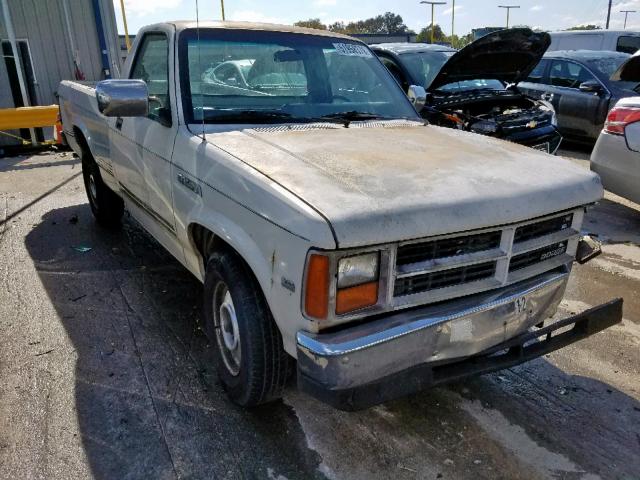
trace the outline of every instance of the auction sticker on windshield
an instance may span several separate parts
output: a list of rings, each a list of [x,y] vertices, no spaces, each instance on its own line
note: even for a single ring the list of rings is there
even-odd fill
[[[334,43],[333,45],[339,55],[352,56],[369,58],[373,56],[371,52],[366,46],[355,44],[339,43]]]

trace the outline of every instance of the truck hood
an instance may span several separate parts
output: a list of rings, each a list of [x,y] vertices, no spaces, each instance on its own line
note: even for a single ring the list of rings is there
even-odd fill
[[[548,33],[536,33],[526,28],[515,28],[507,30],[501,30],[487,35],[471,43],[452,56],[444,65],[429,87],[430,92],[448,84],[460,81],[479,79],[491,79],[500,80],[507,83],[517,83],[526,79],[540,61],[550,45],[552,39]]]
[[[522,221],[594,202],[602,198],[603,190],[598,176],[565,160],[514,144],[471,133],[411,123],[403,126],[349,127],[278,126],[206,135],[207,141],[256,169],[313,207],[328,220],[340,248],[391,242],[478,229]]]

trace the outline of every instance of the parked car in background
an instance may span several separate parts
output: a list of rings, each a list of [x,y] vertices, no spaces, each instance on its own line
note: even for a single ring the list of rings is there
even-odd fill
[[[578,51],[559,51],[546,53],[543,59],[529,75],[525,81],[519,84],[519,89],[530,96],[551,102],[556,110],[559,130],[565,138],[593,144],[601,131],[608,113],[619,99],[638,95],[639,80],[634,82],[633,78],[640,78],[631,74],[622,78],[616,75],[621,66],[631,58],[629,54],[617,52],[580,50]]]
[[[562,138],[556,127],[555,111],[549,102],[528,97],[518,90],[515,84],[526,77],[541,59],[551,40],[547,34],[519,28],[490,33],[459,51],[443,46],[420,44],[380,44],[371,47],[406,92],[410,85],[422,85],[428,92],[426,104],[420,114],[432,124],[455,128],[504,139],[553,153],[558,149]]]
[[[599,174],[606,189],[612,192],[640,204],[640,97],[631,97],[620,100],[610,112],[591,156],[591,169]]]
[[[204,82],[211,83],[216,83],[243,88],[248,88],[247,76],[251,72],[255,59],[240,59],[242,60],[225,61],[207,69],[203,74],[202,78]]]
[[[627,30],[620,31],[606,30],[578,30],[572,31],[554,32],[550,33],[551,39],[551,44],[548,51],[569,50],[615,51],[626,53],[633,54],[640,49],[640,32],[636,32]]]

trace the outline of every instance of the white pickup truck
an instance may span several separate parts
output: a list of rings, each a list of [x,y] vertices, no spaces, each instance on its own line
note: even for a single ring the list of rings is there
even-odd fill
[[[203,327],[216,351],[218,373],[232,401],[249,407],[278,398],[290,374],[296,368],[299,388],[341,409],[358,409],[437,384],[518,364],[607,328],[621,320],[621,299],[545,327],[543,323],[557,311],[574,261],[587,261],[598,249],[580,235],[585,208],[603,197],[599,176],[560,159],[507,142],[423,124],[414,107],[424,101],[424,89],[412,87],[408,98],[369,48],[355,39],[328,32],[263,24],[169,22],[142,28],[128,60],[124,79],[108,80],[92,85],[63,81],[58,89],[65,136],[81,158],[89,203],[99,224],[117,226],[126,207],[142,226],[203,283]]]

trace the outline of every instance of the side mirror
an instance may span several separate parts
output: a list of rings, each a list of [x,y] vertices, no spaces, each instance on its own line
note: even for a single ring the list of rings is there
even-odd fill
[[[149,98],[147,84],[142,80],[118,79],[111,79],[98,82],[96,89],[96,95],[99,111],[104,115],[108,117],[143,117],[148,115],[149,109]]]
[[[408,90],[407,94],[409,99],[413,105],[415,109],[419,112],[423,109],[426,103],[427,96],[426,91],[422,86],[411,85]]]
[[[598,82],[594,80],[590,80],[580,84],[579,89],[581,92],[597,94],[602,93],[603,89],[602,85]]]

